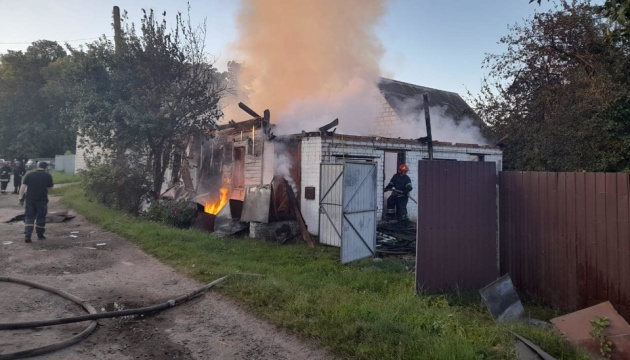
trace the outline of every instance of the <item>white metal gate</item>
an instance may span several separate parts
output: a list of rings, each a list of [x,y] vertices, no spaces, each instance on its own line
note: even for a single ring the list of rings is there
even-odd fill
[[[376,226],[377,198],[376,163],[346,161],[342,163],[321,163],[320,192],[320,216],[319,227],[320,243],[341,248],[341,263],[347,263],[371,256],[375,253],[376,237]]]

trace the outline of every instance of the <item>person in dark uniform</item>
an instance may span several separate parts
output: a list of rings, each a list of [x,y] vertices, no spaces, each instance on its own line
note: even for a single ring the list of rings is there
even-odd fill
[[[47,171],[48,165],[45,161],[40,161],[35,171],[28,172],[24,177],[22,185],[19,194],[19,203],[25,206],[25,242],[30,243],[33,230],[35,229],[38,239],[42,240],[46,239],[45,234],[45,224],[47,212],[48,198],[48,189],[53,188],[53,180],[51,175]]]
[[[411,180],[407,174],[409,167],[405,164],[401,164],[398,169],[398,171],[392,178],[389,183],[384,189],[384,191],[392,191],[392,193],[387,200],[386,217],[391,220],[394,219],[404,222],[408,221],[407,205],[409,197],[409,194],[412,190]]]
[[[12,171],[11,167],[8,161],[1,163],[0,166],[0,192],[2,195],[6,195],[7,193],[6,189],[10,180],[11,175]]]
[[[14,189],[13,194],[18,194],[20,187],[22,183],[22,179],[26,172],[25,168],[20,161],[15,161],[13,169],[13,177]]]

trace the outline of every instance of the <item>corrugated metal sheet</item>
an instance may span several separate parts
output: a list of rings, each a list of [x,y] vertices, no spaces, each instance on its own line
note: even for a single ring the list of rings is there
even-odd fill
[[[347,263],[371,256],[375,253],[376,239],[376,213],[377,209],[376,200],[376,185],[377,181],[376,164],[363,162],[359,163],[346,162],[344,167],[343,184],[343,219],[342,232],[341,263]]]
[[[343,164],[320,164],[320,214],[319,229],[320,243],[327,245],[341,247],[342,216],[343,208],[342,204],[343,174]]]
[[[479,289],[498,278],[497,219],[497,192],[495,163],[489,162],[420,161],[418,165],[418,226],[416,260],[416,286],[418,291],[434,292],[450,290],[456,287],[462,289]]]
[[[630,175],[617,173],[594,173],[500,172],[500,209],[501,273],[509,273],[518,289],[545,301],[551,305],[564,310],[577,310],[609,300],[626,320],[630,318]]]
[[[376,198],[377,168],[376,163],[366,162],[351,162],[347,161],[343,163],[321,164],[320,191],[320,243],[341,248],[341,263],[347,263],[373,255],[375,251],[376,239]]]

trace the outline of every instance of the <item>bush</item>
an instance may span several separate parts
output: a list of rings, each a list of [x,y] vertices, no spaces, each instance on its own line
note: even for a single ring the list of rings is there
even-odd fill
[[[146,197],[150,188],[150,182],[148,178],[141,168],[127,165],[130,162],[120,161],[122,162],[102,163],[93,166],[81,172],[81,181],[88,198],[96,201],[106,206],[133,214],[138,214],[142,202]]]
[[[187,200],[161,200],[152,204],[147,211],[141,214],[141,217],[147,220],[158,222],[168,225],[180,228],[187,228],[191,226],[192,222],[196,215],[196,205]]]

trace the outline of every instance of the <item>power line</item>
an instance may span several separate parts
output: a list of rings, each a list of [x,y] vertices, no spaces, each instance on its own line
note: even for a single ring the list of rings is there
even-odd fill
[[[101,38],[102,37],[97,37],[95,38],[85,38],[81,39],[63,40],[50,40],[58,43],[62,43],[80,41],[96,40]],[[33,43],[34,42],[0,42],[0,45],[29,45]],[[110,37],[106,36],[104,37],[108,38]]]

